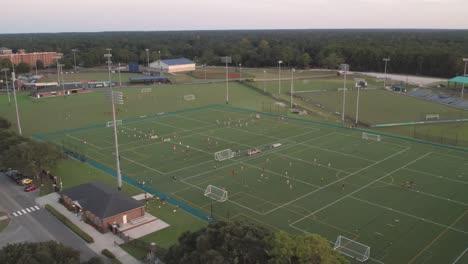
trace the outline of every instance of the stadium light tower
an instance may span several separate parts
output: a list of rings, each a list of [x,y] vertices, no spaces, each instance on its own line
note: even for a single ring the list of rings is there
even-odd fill
[[[281,65],[283,62],[284,61],[280,60],[278,62],[278,82],[279,86],[278,95],[279,97],[281,93]]]
[[[228,68],[228,64],[232,62],[232,58],[227,56],[223,57],[221,57],[221,62],[226,64],[225,65],[226,83],[226,104],[229,104],[229,77],[228,73],[229,69]]]
[[[149,68],[149,49],[145,49],[146,53],[147,61],[147,68]]]
[[[59,63],[60,65],[59,61],[61,57],[57,56],[59,57],[55,57],[57,65],[56,68],[57,66],[57,83],[60,84],[60,74]]]
[[[35,73],[36,77],[38,74],[37,69],[38,71],[37,66],[37,52],[34,52],[35,66]]]
[[[264,83],[263,81],[263,89],[265,94],[266,92],[266,70],[263,70],[263,75],[264,79],[263,77],[264,81],[263,79]]]
[[[74,71],[76,72],[77,67],[76,66],[76,52],[79,50],[75,49],[70,50],[73,52],[74,64]]]
[[[10,95],[8,81],[7,76],[7,72],[11,69],[7,68],[2,68],[1,71],[5,73],[5,78],[6,86],[7,90],[8,98],[9,105],[11,105]]]
[[[201,65],[203,66],[204,72],[204,79],[207,80],[206,67],[208,65],[205,64]]]
[[[66,97],[64,80],[63,73],[63,66],[66,66],[63,64],[58,64],[59,72],[61,75],[62,76],[61,81],[63,93],[64,98]]]
[[[384,63],[385,61],[384,76],[384,89],[386,88],[387,72],[387,64],[390,60],[390,58],[383,58]]]
[[[116,167],[116,171],[118,182],[118,190],[120,191],[122,188],[122,182],[120,166],[120,159],[118,142],[117,127],[116,117],[115,110],[115,104],[123,104],[123,99],[122,92],[114,92],[112,87],[111,70],[111,65],[112,61],[111,60],[112,55],[110,52],[111,48],[106,49],[108,53],[104,54],[107,59],[109,79],[109,96],[110,102],[112,106],[113,123],[114,137],[115,149]]]
[[[359,110],[360,94],[360,87],[361,87],[359,83],[358,83],[357,87],[357,91],[356,112],[355,124],[356,126],[358,125],[359,115]]]
[[[240,82],[242,79],[242,75],[241,71],[242,67],[241,69],[242,64],[240,62],[239,65],[239,77],[240,75],[239,80]]]
[[[464,96],[465,80],[465,78],[467,78],[466,74],[467,68],[468,58],[464,58],[462,59],[465,65],[464,68],[464,72],[463,76],[464,78],[462,84],[461,97],[463,100]]]
[[[12,75],[12,81],[13,93],[15,104],[15,108],[16,112],[17,122],[18,132],[21,137],[22,133],[22,132],[20,120],[18,107],[16,95],[15,80],[15,73],[13,70]]]
[[[342,124],[344,127],[345,119],[345,114],[346,96],[346,89],[347,91],[346,85],[347,77],[347,73],[349,70],[349,65],[347,64],[342,64],[340,65],[340,69],[343,73],[344,71],[344,80],[343,95],[342,112]]]
[[[291,107],[289,108],[293,108],[293,100],[294,84],[294,74],[295,70],[294,67],[291,71],[291,88],[290,95]]]

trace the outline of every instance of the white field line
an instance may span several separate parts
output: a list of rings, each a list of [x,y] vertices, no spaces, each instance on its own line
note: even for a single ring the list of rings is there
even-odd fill
[[[421,191],[412,189],[406,188],[406,190],[420,194],[421,194],[433,197],[439,199],[451,202],[452,203],[460,204],[466,206],[468,206],[468,204],[460,201],[454,200],[447,198],[435,195]],[[389,186],[393,186],[399,188],[403,188],[398,185],[391,183],[387,183],[383,181],[378,181],[381,183],[385,184]]]
[[[193,149],[198,151],[204,153],[211,155],[215,155],[213,154],[215,153],[207,151],[190,146],[189,149]],[[170,141],[167,143],[170,143],[176,145],[183,146],[181,147],[185,148],[188,146],[174,141]]]
[[[209,124],[213,124],[207,121],[199,120],[200,119],[186,117],[182,115],[174,115],[174,116],[182,118],[188,120],[194,121],[194,120],[198,122]]]
[[[272,171],[265,169],[264,171],[269,173],[274,174],[287,179],[289,180],[296,181],[302,183],[306,185],[312,186],[317,188],[321,187],[308,182],[296,179],[294,176],[286,176],[282,174]],[[240,164],[243,164],[247,166],[261,170],[262,169],[253,165],[247,164],[249,163],[240,162]]]
[[[364,203],[370,204],[378,207],[399,213],[406,216],[420,220],[426,222],[439,226],[459,232],[464,234],[468,234],[468,231],[466,231],[455,228],[442,224],[423,218],[410,214],[404,212],[385,206],[362,199],[351,196],[348,196],[351,198],[360,201]]]
[[[423,155],[409,163],[391,172],[390,172],[383,176],[371,182],[352,192],[328,204],[316,210],[312,213],[292,223],[292,225],[303,220],[304,219],[325,209],[332,205],[333,205],[342,200],[352,195],[353,194],[358,192],[375,183],[379,181],[396,172],[402,168],[407,166],[425,157],[431,153],[425,153],[427,154]],[[394,156],[395,154],[389,157],[388,157],[383,160],[373,164],[365,168],[368,168],[377,164]],[[405,151],[410,148],[408,148],[404,150],[396,154],[400,154],[400,153]],[[343,178],[347,178],[351,176],[349,175],[345,177]],[[361,169],[357,172],[362,171]]]
[[[396,153],[370,165],[360,169],[359,170],[348,175],[342,178],[332,182],[317,189],[311,192],[299,197],[284,204],[276,208],[271,210],[264,214],[267,214],[277,210],[285,206],[304,198],[313,194],[336,183],[340,181],[344,180],[360,172],[376,165],[389,159],[406,151],[410,149],[409,147],[397,153]],[[303,219],[304,219],[317,212],[317,211],[304,217],[299,220],[294,222],[293,224],[298,222]],[[337,200],[331,204],[327,205],[327,207],[332,204],[344,198],[343,196],[342,198]],[[373,183],[372,181],[368,186],[369,185]],[[324,208],[320,209],[321,210]]]
[[[394,143],[392,143],[384,141],[378,141],[380,142],[375,142],[373,143],[377,143],[381,144],[380,143],[392,145],[397,146],[400,148],[407,148],[407,146],[402,145]],[[361,137],[350,135],[336,132],[339,134],[345,136],[354,138],[359,139],[363,140],[362,139]],[[383,135],[381,136],[385,138],[385,135]]]
[[[83,140],[74,136],[72,136],[69,134],[65,134],[66,136],[78,141],[79,141],[79,142],[84,144],[85,140]],[[99,147],[95,145],[88,142],[86,142],[86,145],[89,145],[95,148],[102,150],[104,148],[100,147]]]
[[[468,248],[466,248],[454,261],[453,263],[452,261],[452,264],[456,264],[463,256],[468,250]]]
[[[136,164],[140,166],[148,169],[159,173],[163,175],[167,174],[163,172],[162,172],[151,167],[149,167],[145,165],[130,159],[122,156],[120,156],[120,158]],[[112,154],[115,155],[115,153]]]
[[[468,160],[467,159],[452,155],[443,153],[434,152],[433,154],[436,155],[447,156],[447,157],[459,159],[465,161],[463,162],[468,162]]]
[[[188,166],[175,170],[168,172],[165,173],[167,174],[171,174],[176,172],[181,171],[194,167],[204,164],[209,163],[215,161],[213,160],[209,160],[204,162],[203,162]]]
[[[434,174],[420,171],[408,168],[403,168],[406,170],[407,170],[423,174],[437,178],[445,179],[446,180],[455,182],[464,184],[468,184],[468,182],[463,181],[450,178],[441,176]]]
[[[378,162],[375,160],[373,160],[354,155],[348,154],[341,152],[328,149],[315,146],[304,143],[299,144],[302,145],[304,145],[309,147],[318,149],[334,153],[341,154],[341,155],[348,156],[359,159],[371,162]]]
[[[350,174],[350,172],[343,170],[332,167],[330,167],[316,163],[305,160],[298,158],[283,154],[279,153],[275,153],[275,155],[281,156],[296,160],[306,163],[316,166],[322,167],[325,168],[339,172],[347,174]],[[298,153],[306,150],[302,150],[295,153]]]
[[[152,123],[161,125],[173,128],[178,129],[185,131],[188,131],[188,129],[181,128],[167,124],[155,121],[156,120],[151,120],[150,122]]]

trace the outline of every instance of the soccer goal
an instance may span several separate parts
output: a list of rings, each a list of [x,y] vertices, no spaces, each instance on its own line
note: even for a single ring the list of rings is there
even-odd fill
[[[204,193],[205,196],[210,198],[213,200],[220,202],[224,202],[228,200],[228,193],[227,191],[223,189],[212,185],[208,185]]]
[[[381,136],[379,135],[370,133],[362,132],[362,139],[366,140],[381,141]]]
[[[106,123],[106,127],[113,127],[114,123],[114,121],[109,121]],[[117,126],[122,125],[122,120],[117,120],[115,121]]]
[[[233,158],[235,154],[231,149],[228,149],[220,151],[214,153],[214,157],[216,161],[222,161],[228,159]]]
[[[370,247],[353,240],[345,237],[343,236],[338,236],[338,237],[334,245],[334,250],[335,250],[345,255],[355,259],[361,262],[363,262],[369,259],[370,255]]]
[[[195,95],[191,94],[187,95],[184,95],[184,100],[188,101],[192,101],[196,99]]]
[[[427,114],[425,118],[427,120],[425,121],[434,120],[439,120],[440,118],[439,114]]]
[[[152,88],[142,88],[141,90],[141,94],[148,94],[152,92]]]

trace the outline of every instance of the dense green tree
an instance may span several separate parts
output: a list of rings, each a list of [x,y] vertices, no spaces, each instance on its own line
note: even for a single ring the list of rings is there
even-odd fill
[[[48,241],[46,242],[33,243],[29,242],[12,244],[7,245],[0,250],[0,263],[10,264],[48,264],[52,263],[57,264],[79,264],[79,252],[73,249],[66,247],[62,244],[54,241]]]
[[[42,60],[38,60],[36,61],[37,69],[44,69],[45,68],[44,63]]]
[[[15,68],[16,73],[18,74],[29,73],[31,70],[31,66],[28,64],[24,62],[20,62]]]

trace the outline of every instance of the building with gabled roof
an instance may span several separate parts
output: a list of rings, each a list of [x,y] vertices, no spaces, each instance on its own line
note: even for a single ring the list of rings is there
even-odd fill
[[[64,204],[69,208],[71,208],[87,222],[103,232],[109,231],[113,225],[122,225],[136,219],[144,217],[145,213],[144,203],[136,200],[128,196],[124,193],[108,186],[102,183],[94,182],[80,185],[63,190],[61,194]]]
[[[186,72],[195,71],[195,62],[192,61],[186,58],[175,58],[177,59],[173,59],[159,60],[149,64],[149,70],[151,71],[155,71],[171,73]]]

